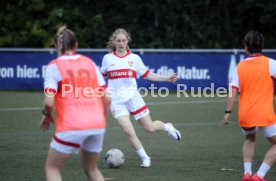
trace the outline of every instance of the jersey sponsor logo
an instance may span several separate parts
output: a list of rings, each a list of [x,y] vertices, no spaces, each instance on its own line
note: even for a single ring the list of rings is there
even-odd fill
[[[120,69],[118,70],[109,71],[108,74],[108,79],[112,79],[127,78],[136,78],[136,71],[129,69]]]
[[[115,66],[117,64],[112,64],[109,66]]]
[[[128,76],[131,77],[133,76],[133,74],[132,70],[129,70],[128,72]]]

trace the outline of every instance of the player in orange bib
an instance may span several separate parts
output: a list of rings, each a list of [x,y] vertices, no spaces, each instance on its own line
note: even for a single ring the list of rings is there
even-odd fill
[[[106,126],[105,113],[108,108],[109,103],[108,99],[105,95],[105,81],[94,63],[90,58],[75,53],[78,45],[75,33],[63,26],[58,31],[55,39],[55,43],[59,57],[49,63],[47,67],[44,83],[44,87],[45,97],[44,102],[43,117],[39,125],[43,131],[48,130],[50,124],[53,120],[52,113],[55,105],[56,109],[56,130],[50,146],[45,166],[47,181],[62,181],[60,171],[63,166],[65,161],[69,158],[71,154],[81,151],[81,163],[88,179],[92,181],[103,181],[104,179],[100,171],[97,167],[97,162],[102,148],[104,135]]]
[[[238,117],[242,132],[245,136],[243,147],[244,172],[243,181],[266,181],[265,176],[269,170],[276,161],[276,118],[273,105],[274,97],[274,85],[273,78],[276,78],[276,61],[261,54],[264,43],[263,35],[259,32],[255,31],[251,31],[246,34],[244,41],[245,51],[249,54],[248,58],[239,63],[231,81],[230,82],[232,96],[229,97],[227,106],[224,117],[221,123],[223,125],[228,125],[230,120],[230,115],[238,90],[240,90],[239,106]],[[252,162],[254,155],[254,148],[256,140],[256,133],[258,129],[262,131],[264,135],[272,145],[270,149],[268,150],[262,163],[258,171],[252,177]]]

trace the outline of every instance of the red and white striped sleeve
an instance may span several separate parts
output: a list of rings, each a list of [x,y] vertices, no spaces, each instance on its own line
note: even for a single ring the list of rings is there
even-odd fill
[[[46,70],[45,76],[44,79],[44,91],[51,93],[56,93],[58,89],[58,84],[62,79],[61,75],[57,66],[55,63],[51,63],[47,65]]]
[[[137,55],[137,59],[136,57],[137,63],[137,70],[136,70],[139,76],[143,77],[141,78],[146,78],[150,72],[150,71],[144,64],[140,57]]]

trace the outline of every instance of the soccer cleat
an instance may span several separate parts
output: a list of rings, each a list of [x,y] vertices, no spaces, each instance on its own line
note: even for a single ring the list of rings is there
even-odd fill
[[[146,158],[148,159],[143,159],[143,161],[141,165],[139,165],[143,168],[149,168],[151,166],[151,162],[150,158]]]
[[[168,134],[174,138],[175,140],[180,141],[181,140],[181,136],[180,132],[176,129],[174,127],[172,124],[173,123],[166,123],[167,127],[168,125],[168,131],[167,129]]]
[[[244,175],[242,181],[251,181],[251,175],[248,173]]]
[[[257,174],[257,173],[253,175],[251,179],[253,180],[251,181],[268,181],[264,178],[260,178]]]

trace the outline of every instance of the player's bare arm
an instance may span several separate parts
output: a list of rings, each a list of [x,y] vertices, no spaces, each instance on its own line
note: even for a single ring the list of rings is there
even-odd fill
[[[230,122],[230,118],[232,110],[236,97],[238,90],[235,88],[231,88],[230,91],[228,99],[228,101],[227,105],[223,119],[220,123],[220,125],[228,125]]]
[[[147,75],[146,79],[153,81],[169,82],[171,82],[175,83],[178,79],[177,74],[175,73],[171,75],[167,76],[164,76],[151,72]]]
[[[54,97],[45,96],[43,109],[42,112],[43,116],[41,121],[40,122],[40,129],[43,131],[47,131],[51,125],[49,124],[54,122],[53,118],[52,113],[54,106]]]

